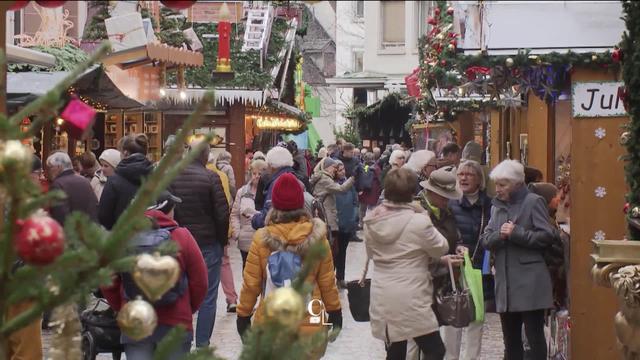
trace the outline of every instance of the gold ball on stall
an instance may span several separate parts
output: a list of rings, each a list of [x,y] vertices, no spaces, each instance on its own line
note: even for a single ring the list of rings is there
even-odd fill
[[[631,137],[631,136],[630,132],[626,131],[622,133],[619,140],[622,145],[626,145],[629,141]]]
[[[152,305],[138,297],[137,299],[127,302],[122,308],[118,314],[117,319],[118,324],[122,332],[127,336],[136,341],[141,340],[151,335],[154,331],[157,325],[157,315]]]
[[[293,288],[287,287],[283,287],[277,289],[267,296],[265,300],[265,315],[267,319],[276,321],[283,325],[293,329],[298,327],[304,316],[304,306],[302,298]]]
[[[514,65],[514,61],[513,58],[509,57],[505,60],[505,64],[507,67],[511,67]]]

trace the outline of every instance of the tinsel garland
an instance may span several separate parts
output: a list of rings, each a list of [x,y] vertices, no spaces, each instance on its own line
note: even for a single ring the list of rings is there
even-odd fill
[[[638,221],[637,212],[632,210],[640,207],[640,52],[638,48],[640,40],[640,1],[623,0],[624,19],[627,29],[623,35],[623,39],[620,45],[622,60],[623,79],[627,90],[626,99],[630,120],[626,127],[626,134],[621,141],[627,150],[625,169],[626,182],[629,188],[627,195],[627,200],[632,211],[627,212],[627,216],[630,221]],[[629,239],[640,240],[640,229],[629,225]]]

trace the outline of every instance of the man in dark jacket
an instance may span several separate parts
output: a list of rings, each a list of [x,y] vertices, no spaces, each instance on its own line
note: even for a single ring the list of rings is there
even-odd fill
[[[218,289],[220,281],[221,266],[224,246],[228,243],[229,219],[229,207],[220,177],[212,171],[206,168],[209,152],[207,147],[173,182],[170,187],[170,192],[176,196],[182,199],[182,203],[177,205],[175,209],[175,219],[181,226],[185,227],[192,233],[198,244],[207,265],[208,277],[208,290],[204,301],[199,309],[195,338],[197,347],[208,347],[215,322],[217,303]],[[193,143],[192,148],[197,144]]]
[[[360,176],[363,170],[361,161],[356,157],[354,153],[355,149],[354,145],[350,143],[346,143],[343,147],[339,159],[344,165],[346,173],[346,178],[353,177],[357,180],[356,181],[355,186],[357,191],[362,191],[360,183],[359,185]]]
[[[97,220],[97,199],[88,179],[74,173],[72,162],[68,154],[61,152],[54,152],[47,160],[48,175],[52,182],[49,190],[60,190],[65,193],[66,198],[50,208],[51,216],[59,223],[64,226],[64,222],[66,218],[71,212],[76,211],[84,213],[93,220]]]
[[[108,177],[99,202],[98,217],[100,222],[105,228],[110,229],[113,227],[120,216],[127,208],[135,196],[137,191],[141,184],[143,179],[149,175],[153,169],[153,165],[146,157],[148,148],[145,134],[139,134],[135,135],[129,135],[124,138],[121,153],[124,157],[118,165],[113,176]]]

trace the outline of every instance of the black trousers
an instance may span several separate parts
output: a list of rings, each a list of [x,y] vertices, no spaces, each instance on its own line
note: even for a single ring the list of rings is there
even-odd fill
[[[241,255],[242,259],[242,269],[244,273],[245,264],[248,256],[248,252],[247,252],[240,250]]]
[[[422,354],[421,359],[430,360],[440,360],[444,359],[445,353],[445,348],[438,330],[429,334],[413,338]],[[387,360],[406,360],[407,344],[407,340],[391,343],[387,348]]]
[[[343,232],[339,231],[337,234],[337,239],[333,239],[337,242],[337,251],[333,251],[333,257],[334,265],[336,269],[336,280],[340,281],[344,280],[345,276],[346,257],[346,253],[350,238],[352,237],[352,232]]]
[[[544,310],[533,310],[535,311],[501,313],[500,315],[504,341],[505,347],[505,360],[522,360],[524,356],[522,338],[522,326],[524,323],[525,333],[531,350],[528,359],[535,360],[545,360],[547,357],[547,346],[544,334]]]

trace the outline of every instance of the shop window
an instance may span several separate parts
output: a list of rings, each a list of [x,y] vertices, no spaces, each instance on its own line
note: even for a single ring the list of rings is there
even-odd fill
[[[403,26],[405,17],[405,1],[380,1],[381,11],[381,22],[382,28],[381,45],[381,49],[388,50],[398,49],[399,50],[403,50],[405,45],[405,27]]]
[[[354,50],[353,55],[353,72],[355,73],[364,72],[363,59],[364,52],[361,50]]]
[[[364,1],[355,1],[355,15],[354,17],[358,20],[360,20],[364,18]]]
[[[416,39],[417,41],[430,30],[430,25],[426,23],[428,18],[431,14],[431,12],[435,5],[433,1],[415,1],[415,17],[416,15],[415,23],[416,27],[415,30],[418,35]],[[415,44],[418,45],[418,43]]]
[[[367,90],[363,88],[354,88],[353,91],[353,101],[354,107],[362,107],[367,106]]]

